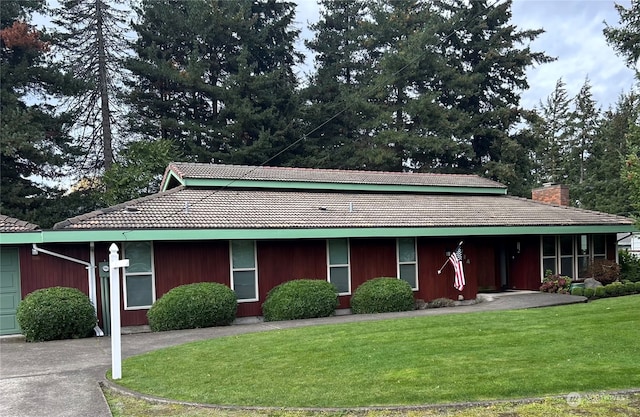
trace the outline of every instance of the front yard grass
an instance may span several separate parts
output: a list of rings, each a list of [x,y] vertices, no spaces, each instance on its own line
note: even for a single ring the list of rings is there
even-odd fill
[[[292,407],[353,407],[383,405],[411,405],[535,397],[640,387],[640,295],[594,301],[586,304],[539,309],[444,315],[312,327],[220,338],[177,346],[126,359],[123,364],[123,377],[118,383],[133,390],[156,396],[185,401],[225,405]]]

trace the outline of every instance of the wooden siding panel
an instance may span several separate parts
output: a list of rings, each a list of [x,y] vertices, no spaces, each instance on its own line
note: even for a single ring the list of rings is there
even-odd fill
[[[351,259],[352,292],[356,290],[361,284],[368,280],[379,277],[397,277],[396,246],[396,239],[350,239]]]
[[[472,299],[476,297],[477,289],[477,278],[482,262],[478,255],[473,243],[465,241],[463,248],[465,259],[464,266],[466,285],[461,293],[453,287],[454,279],[453,269],[449,264],[444,267],[441,274],[437,273],[447,259],[446,253],[455,249],[460,240],[418,239],[419,290],[416,294],[416,298],[428,301],[438,298],[447,298],[457,300],[460,294],[466,299]]]
[[[32,255],[30,246],[21,246],[20,253],[21,287],[22,297],[38,289],[60,286],[77,288],[88,295],[88,271],[84,265],[43,253]],[[39,245],[44,249],[78,259],[89,262],[89,244],[57,244],[55,245]]]
[[[520,253],[514,253],[509,261],[508,287],[512,289],[527,290],[539,290],[541,283],[541,269],[540,236],[521,236],[518,240],[520,243]]]

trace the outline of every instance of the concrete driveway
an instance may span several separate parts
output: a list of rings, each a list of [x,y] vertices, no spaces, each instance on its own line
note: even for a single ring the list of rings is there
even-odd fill
[[[1,337],[0,342],[0,417],[76,417],[81,416],[110,417],[111,413],[99,386],[111,364],[111,342],[109,337],[34,343],[25,343],[21,337]],[[505,293],[488,296],[485,302],[466,306],[372,315],[340,315],[328,318],[264,323],[259,320],[243,320],[241,324],[223,327],[155,333],[141,333],[122,336],[122,358],[166,347],[193,341],[239,334],[305,326],[427,315],[434,315],[530,308],[586,302],[584,297],[533,292],[529,293],[513,293]]]

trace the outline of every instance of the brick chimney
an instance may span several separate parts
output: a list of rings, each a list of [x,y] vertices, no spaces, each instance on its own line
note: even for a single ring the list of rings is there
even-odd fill
[[[570,202],[569,197],[569,190],[568,186],[559,184],[547,183],[543,185],[543,187],[532,190],[532,200],[550,204],[565,206],[569,206]]]

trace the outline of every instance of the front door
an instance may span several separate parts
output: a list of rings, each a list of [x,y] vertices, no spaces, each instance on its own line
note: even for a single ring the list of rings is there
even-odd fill
[[[16,318],[16,312],[18,304],[21,299],[20,283],[19,252],[18,248],[12,247],[0,247],[0,335],[14,334],[21,333]]]

